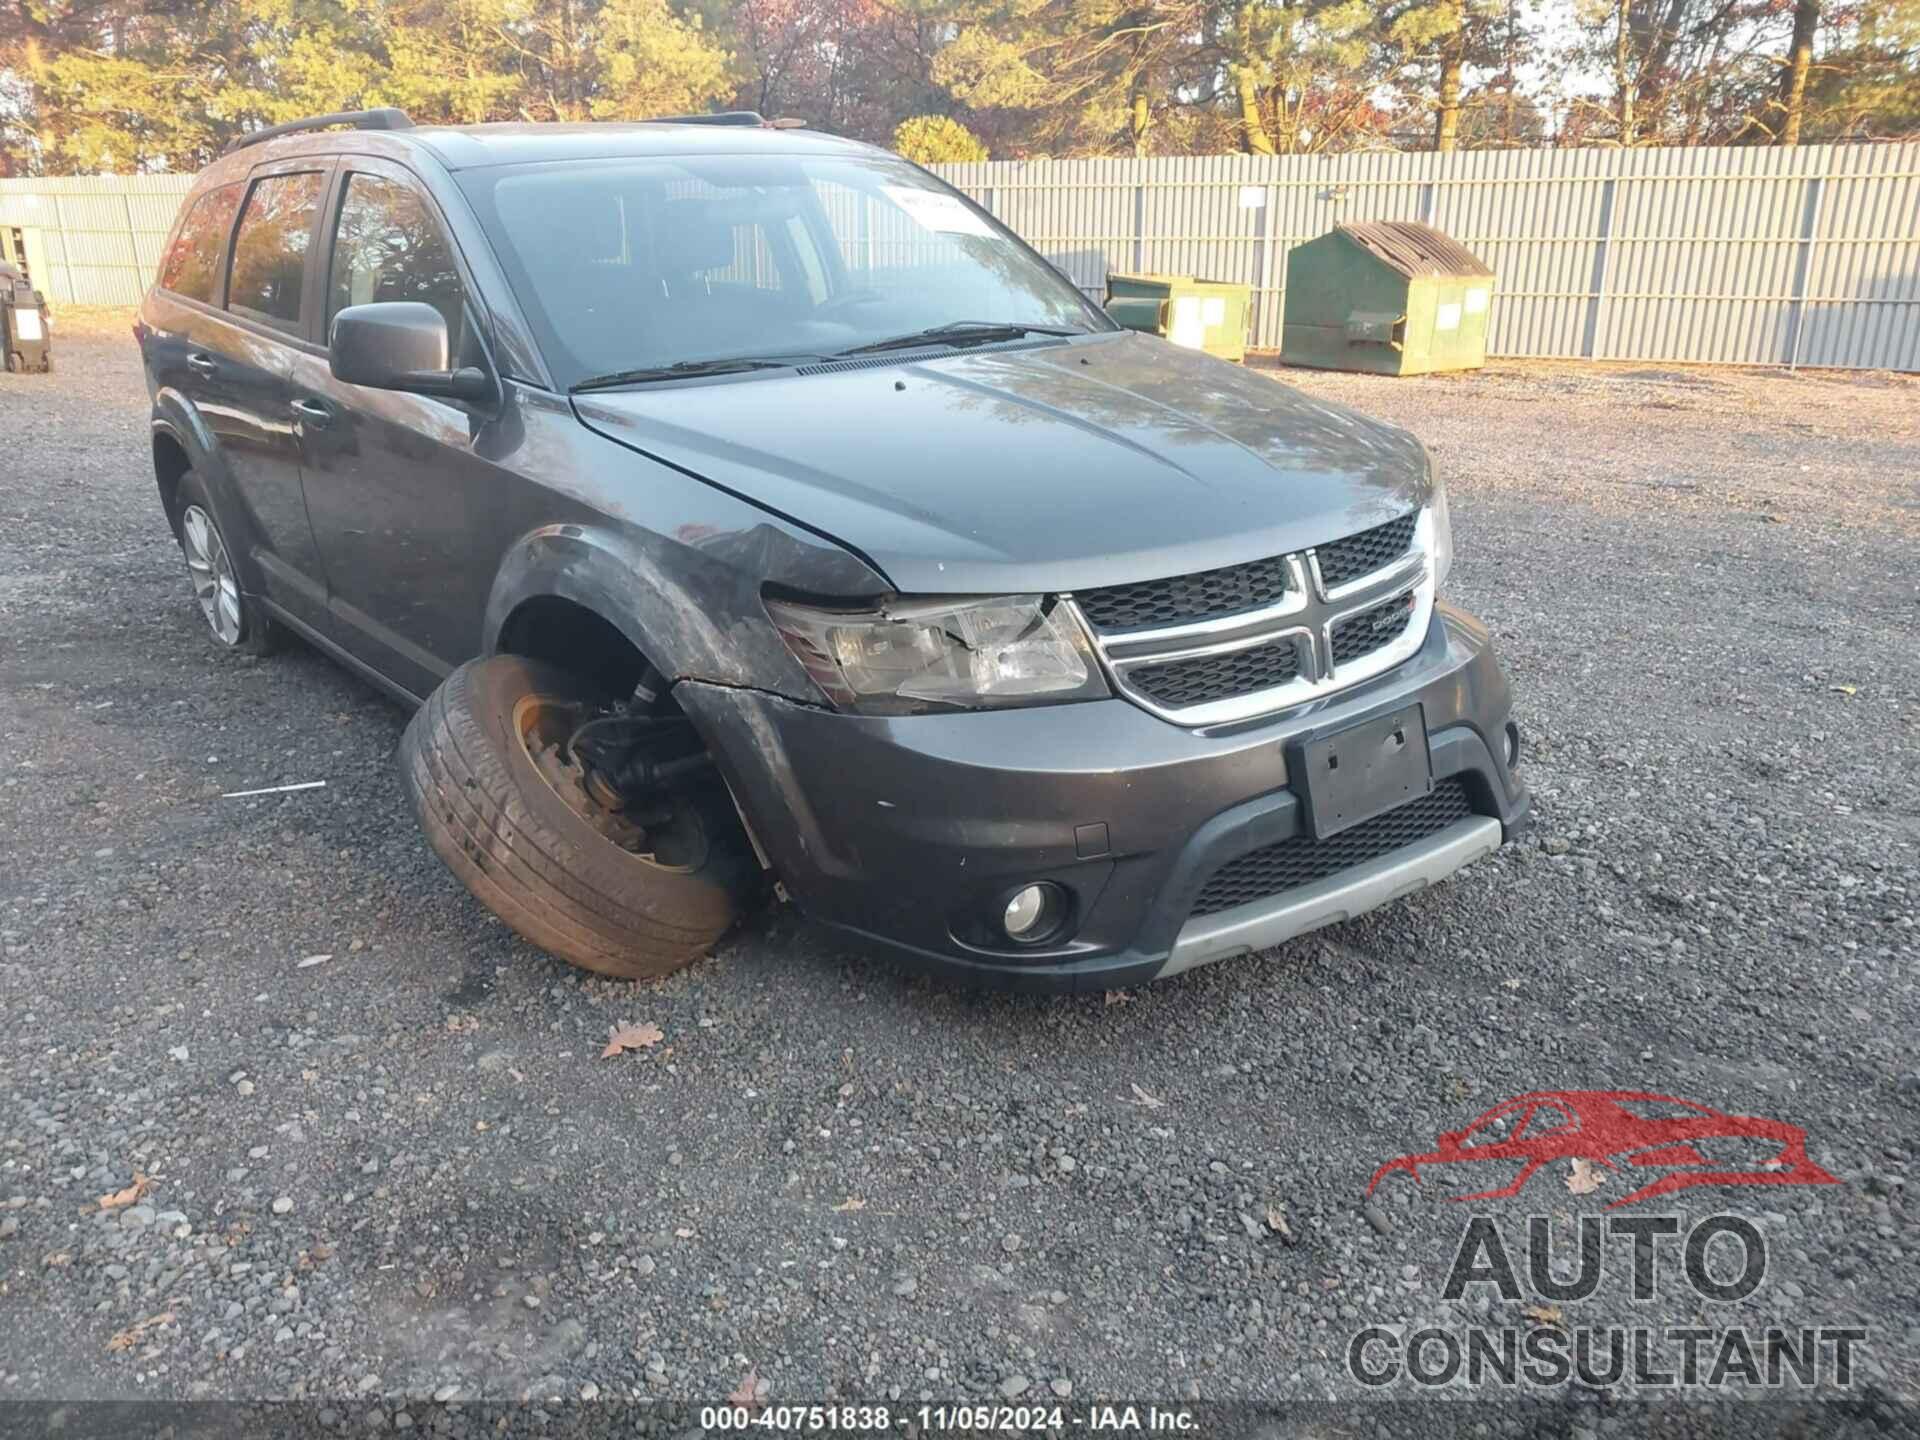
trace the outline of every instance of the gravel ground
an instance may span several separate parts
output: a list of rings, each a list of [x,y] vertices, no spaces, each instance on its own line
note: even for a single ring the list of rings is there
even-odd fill
[[[1916,566],[1920,521],[1920,384],[1915,379],[1530,365],[1410,382],[1294,373],[1289,380],[1414,428],[1451,478],[1458,557],[1451,593],[1491,622],[1517,689],[1538,828],[1448,885],[1288,947],[1105,1000],[1013,998],[934,986],[850,955],[787,911],[757,919],[691,971],[646,987],[583,978],[523,945],[458,889],[416,833],[392,761],[404,714],[303,647],[259,663],[213,652],[158,511],[144,445],[146,405],[125,316],[62,315],[57,375],[0,379],[0,1398],[305,1397],[358,1426],[464,1399],[717,1402],[744,1381],[776,1400],[1231,1401],[1354,1397],[1345,1348],[1361,1325],[1554,1324],[1536,1298],[1440,1295],[1467,1213],[1407,1184],[1362,1199],[1374,1167],[1529,1089],[1650,1089],[1796,1124],[1840,1186],[1693,1190],[1644,1209],[1752,1217],[1768,1241],[1765,1283],[1743,1302],[1708,1307],[1669,1275],[1656,1301],[1632,1303],[1614,1250],[1600,1294],[1565,1306],[1563,1323],[1862,1324],[1871,1332],[1853,1388],[1907,1400],[1920,1392],[1920,1203],[1906,1194],[1920,1137]],[[1561,1239],[1626,1183],[1575,1196],[1556,1169],[1518,1198],[1477,1206],[1516,1228],[1540,1212]],[[1324,1414],[1320,1434],[1395,1418],[1431,1434],[1422,1408],[1375,1406]],[[1638,1424],[1578,1388],[1549,1398],[1604,1434]],[[656,1048],[602,1060],[610,1025],[655,1022]],[[248,801],[223,792],[319,778],[326,788]]]

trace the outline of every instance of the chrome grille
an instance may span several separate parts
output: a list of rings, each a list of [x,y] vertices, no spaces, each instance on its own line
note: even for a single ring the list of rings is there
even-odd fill
[[[1411,546],[1418,512],[1412,512],[1395,520],[1318,548],[1316,552],[1323,584],[1330,590],[1387,566],[1405,554]]]
[[[1079,592],[1076,596],[1088,621],[1100,630],[1114,630],[1206,620],[1264,607],[1282,599],[1289,587],[1289,568],[1283,556],[1182,576]]]
[[[1429,794],[1322,841],[1304,833],[1254,851],[1222,865],[1204,884],[1191,911],[1194,916],[1210,915],[1248,903],[1275,897],[1436,835],[1450,825],[1475,813],[1463,780],[1455,777],[1438,782]]]
[[[1232,723],[1290,708],[1380,674],[1415,653],[1426,636],[1434,599],[1433,530],[1429,511],[1422,511],[1312,549],[1178,577],[1082,591],[1069,597],[1095,644],[1106,672],[1119,692],[1161,718],[1195,727]]]
[[[1130,673],[1131,683],[1161,704],[1176,710],[1287,683],[1300,673],[1299,651],[1293,638],[1284,639],[1222,654],[1141,666]]]

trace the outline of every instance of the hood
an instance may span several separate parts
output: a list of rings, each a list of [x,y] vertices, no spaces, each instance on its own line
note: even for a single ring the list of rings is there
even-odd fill
[[[1098,340],[851,367],[824,373],[582,395],[575,407],[585,425],[620,443],[778,512],[859,552],[902,593],[955,594],[1047,592],[1114,584],[1230,565],[1331,540],[1400,515],[1426,497],[1430,483],[1426,453],[1411,435],[1252,372],[1148,336],[1128,334]]]

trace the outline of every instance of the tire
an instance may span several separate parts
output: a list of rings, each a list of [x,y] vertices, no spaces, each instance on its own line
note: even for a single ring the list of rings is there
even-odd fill
[[[528,706],[580,704],[594,687],[558,667],[510,654],[469,662],[455,670],[413,717],[400,741],[400,763],[413,806],[434,851],[468,890],[521,937],[567,963],[605,975],[634,979],[664,976],[704,956],[732,924],[757,881],[758,871],[727,794],[716,778],[687,805],[701,839],[699,862],[672,868],[618,845],[563,796],[532,756],[519,718]]]
[[[20,352],[8,352],[6,359],[6,370],[10,373],[20,373],[24,367],[24,359]]]
[[[259,602],[240,587],[231,548],[227,543],[204,484],[191,469],[183,474],[178,485],[175,516],[170,517],[189,569],[189,577],[213,642],[221,649],[263,656],[277,649],[286,637],[283,629],[267,615]],[[209,526],[234,583],[228,598],[238,622],[229,629],[224,615],[209,608],[201,593],[204,578],[195,571],[193,518],[196,514]]]

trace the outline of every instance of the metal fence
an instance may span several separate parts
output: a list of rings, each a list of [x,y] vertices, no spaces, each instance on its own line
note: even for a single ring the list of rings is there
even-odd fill
[[[1349,219],[1416,219],[1441,227],[1477,251],[1497,273],[1489,346],[1496,355],[1920,370],[1920,145],[1205,157],[989,162],[935,168],[1039,248],[1091,295],[1102,296],[1108,270],[1174,272],[1247,282],[1254,288],[1253,345],[1279,347],[1289,248]],[[56,302],[133,304],[153,273],[186,177],[154,176],[0,181],[0,243],[17,234],[33,276]]]
[[[1420,220],[1445,230],[1479,253],[1499,276],[1491,313],[1490,350],[1499,355],[1920,370],[1920,145],[1434,153],[1004,162],[941,166],[939,172],[1039,248],[1090,294],[1101,295],[1108,270],[1176,272],[1250,283],[1254,292],[1253,344],[1279,346],[1290,248],[1346,220]]]

